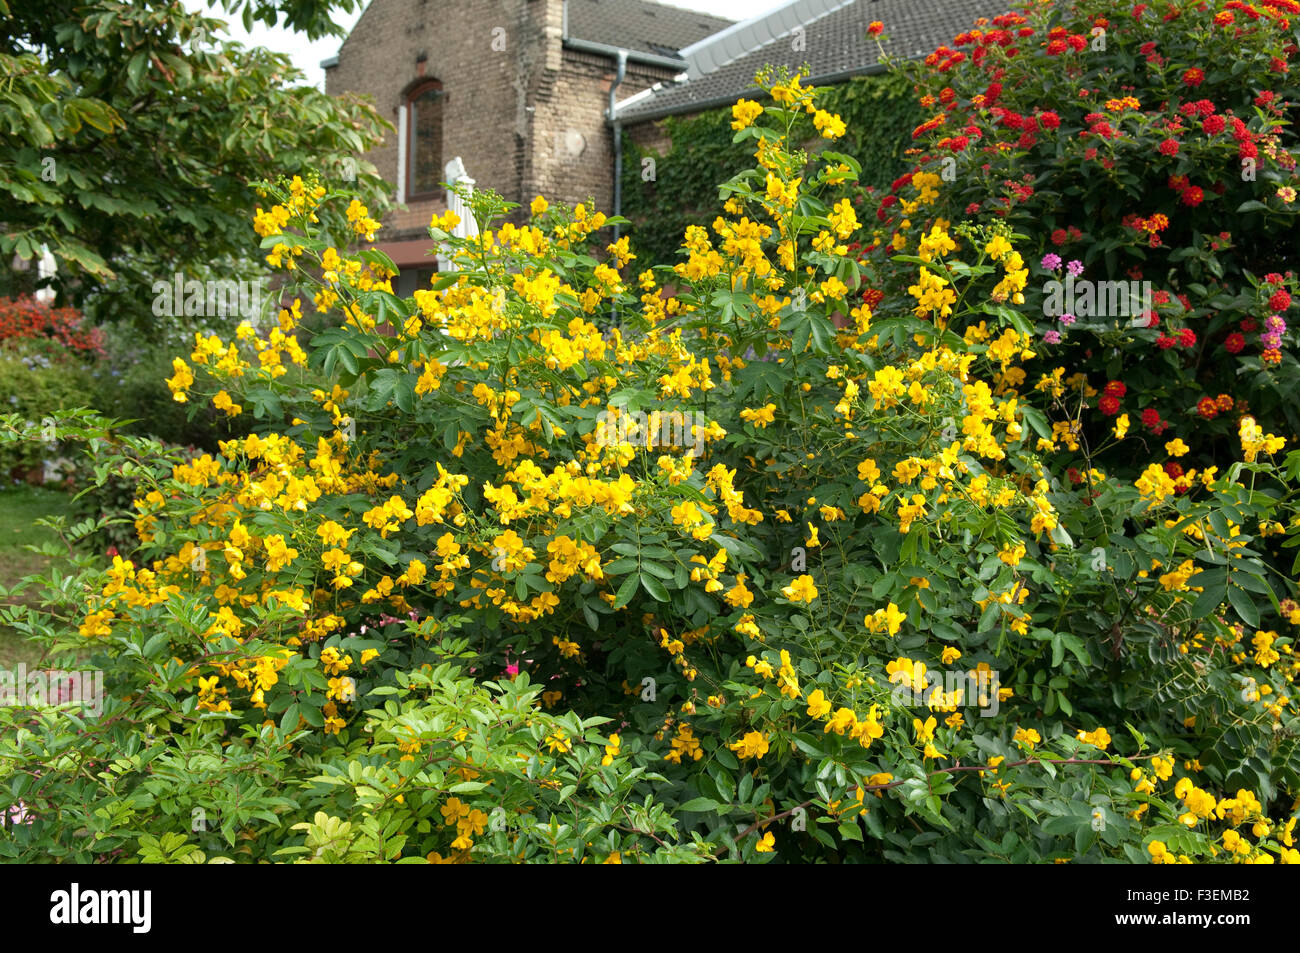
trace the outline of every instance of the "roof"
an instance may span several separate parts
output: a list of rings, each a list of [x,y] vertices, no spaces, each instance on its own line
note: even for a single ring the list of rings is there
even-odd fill
[[[565,0],[566,37],[670,57],[676,56],[679,50],[695,43],[731,25],[732,21],[679,7],[647,0]]]
[[[923,57],[975,25],[977,19],[1009,12],[1012,0],[791,0],[778,9],[733,26],[682,51],[690,78],[683,82],[661,84],[622,101],[616,110],[619,121],[630,123],[726,105],[753,90],[754,74],[765,66],[788,66],[793,73],[806,63],[812,68],[804,74],[806,81],[824,82],[879,68],[879,49],[866,32],[871,21],[882,21],[889,40],[882,44],[886,54],[910,59]],[[805,33],[795,42],[800,27]]]

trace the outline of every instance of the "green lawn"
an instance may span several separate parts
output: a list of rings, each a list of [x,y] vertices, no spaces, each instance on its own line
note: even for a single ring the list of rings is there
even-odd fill
[[[12,485],[0,490],[0,587],[9,588],[25,576],[46,573],[52,561],[47,557],[27,550],[24,546],[56,540],[56,536],[50,529],[35,524],[41,517],[70,514],[71,497],[65,492],[38,487]],[[11,668],[21,661],[33,666],[40,658],[41,651],[8,626],[0,624],[0,668]],[[13,597],[12,601],[34,604],[33,591],[29,589]],[[0,600],[9,605],[11,598],[5,595]]]

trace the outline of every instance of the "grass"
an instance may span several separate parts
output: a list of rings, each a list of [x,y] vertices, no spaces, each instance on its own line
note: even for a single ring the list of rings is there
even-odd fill
[[[30,551],[24,547],[55,541],[59,538],[51,529],[36,524],[39,518],[71,514],[71,496],[61,491],[25,485],[0,487],[0,587],[11,588],[25,576],[48,573],[54,561],[50,557]],[[12,668],[22,661],[30,667],[39,662],[43,651],[13,629],[0,623],[0,668]],[[14,596],[2,596],[4,604],[36,604],[34,590],[30,588]]]

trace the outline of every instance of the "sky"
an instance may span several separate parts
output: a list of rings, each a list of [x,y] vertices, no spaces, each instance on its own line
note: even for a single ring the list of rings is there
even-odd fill
[[[337,54],[341,39],[331,37],[312,42],[303,35],[281,28],[271,29],[260,23],[256,24],[251,34],[245,31],[238,17],[224,12],[219,5],[198,0],[184,0],[185,8],[227,21],[229,38],[251,46],[262,46],[289,55],[294,65],[304,72],[309,83],[323,89],[324,73],[319,62]],[[779,6],[781,2],[757,2],[753,0],[679,0],[671,5],[700,11],[734,20],[745,19]],[[361,13],[339,15],[338,22],[350,31]]]

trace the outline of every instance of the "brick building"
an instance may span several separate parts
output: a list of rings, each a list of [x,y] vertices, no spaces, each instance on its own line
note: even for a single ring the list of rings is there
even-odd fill
[[[381,246],[402,270],[397,293],[407,295],[436,269],[426,229],[431,216],[446,209],[444,164],[459,156],[478,188],[490,188],[525,206],[536,193],[571,204],[593,199],[600,210],[617,214],[621,208],[618,177],[623,129],[640,145],[666,146],[662,118],[724,106],[756,92],[750,87],[756,70],[766,65],[805,68],[805,80],[820,86],[882,70],[879,46],[865,31],[871,20],[886,24],[885,53],[905,58],[923,57],[978,21],[1007,11],[1009,0],[795,0],[739,23],[650,0],[452,0],[435,5],[428,0],[372,0],[335,58],[326,61],[326,91],[368,94],[397,131],[367,156],[397,189],[396,199],[405,206],[387,219]]]
[[[613,139],[605,118],[619,89],[637,91],[674,77],[683,67],[677,51],[729,25],[729,21],[645,0],[456,0],[436,4],[426,0],[372,0],[336,56],[325,62],[327,93],[355,92],[372,96],[378,109],[398,130],[367,156],[386,179],[397,184],[397,200],[407,206],[385,220],[382,247],[403,271],[396,290],[406,295],[435,269],[426,230],[431,216],[447,207],[441,187],[446,162],[459,155],[478,188],[490,188],[525,206],[538,193],[570,204],[591,199],[605,212],[613,205]]]

